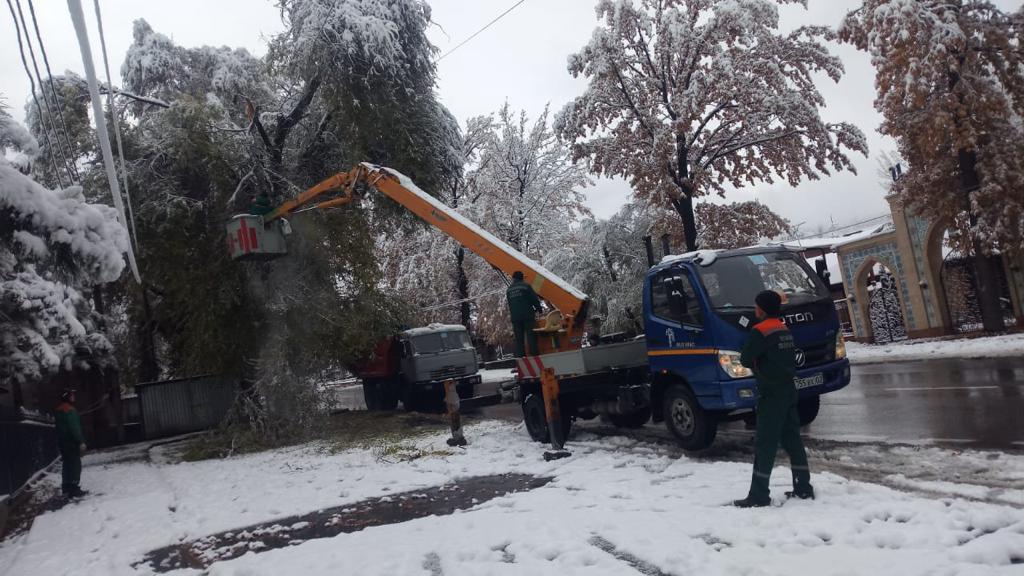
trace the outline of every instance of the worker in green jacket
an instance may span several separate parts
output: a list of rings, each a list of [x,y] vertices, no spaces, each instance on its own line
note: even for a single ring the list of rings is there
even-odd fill
[[[75,390],[67,389],[61,394],[61,402],[57,408],[55,422],[59,450],[62,458],[62,493],[68,497],[80,497],[88,493],[79,487],[81,471],[81,454],[87,449],[82,431],[80,416],[74,406],[75,400]]]
[[[758,383],[758,400],[756,410],[755,460],[750,490],[747,497],[734,503],[738,507],[760,507],[771,505],[769,482],[777,450],[780,443],[789,456],[793,477],[793,491],[785,493],[787,497],[814,498],[806,452],[800,434],[800,423],[797,408],[797,392],[794,381],[796,370],[794,337],[779,317],[783,298],[775,291],[763,291],[755,297],[755,313],[759,322],[754,327],[741,353],[741,364],[753,371]]]
[[[507,289],[506,294],[515,339],[516,357],[522,357],[526,355],[524,340],[528,343],[530,356],[538,354],[537,339],[534,330],[536,315],[543,311],[539,298],[531,286],[524,281],[524,276],[521,271],[517,271],[513,273],[513,281]]]

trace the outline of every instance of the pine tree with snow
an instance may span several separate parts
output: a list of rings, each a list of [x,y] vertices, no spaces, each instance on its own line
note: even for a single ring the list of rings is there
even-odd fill
[[[799,0],[599,0],[596,10],[601,23],[587,45],[569,58],[569,73],[589,81],[586,91],[563,109],[557,123],[560,133],[574,142],[574,157],[587,160],[596,174],[627,177],[639,199],[673,208],[682,220],[686,247],[694,250],[699,242],[693,207],[697,198],[712,193],[724,194],[728,187],[782,179],[794,185],[805,178],[817,179],[834,171],[855,170],[845,151],[868,152],[862,131],[847,123],[825,123],[818,112],[825,103],[813,80],[821,73],[838,82],[843,72],[842,62],[823,45],[835,35],[827,27],[807,26],[780,34],[778,5],[803,2]]]
[[[1024,246],[1024,64],[1024,55],[1020,51],[1024,13],[1006,14],[987,0],[866,0],[845,17],[839,37],[870,53],[876,69],[877,107],[884,119],[879,131],[898,140],[899,151],[909,164],[899,198],[915,211],[930,219],[950,223],[950,240],[960,251],[973,255],[984,328],[988,331],[1002,330],[997,269],[987,256],[995,252],[1019,253]]]
[[[16,399],[20,396],[24,385],[37,383],[63,369],[108,364],[111,359],[111,345],[100,326],[100,319],[88,294],[90,287],[117,280],[125,265],[123,255],[128,245],[127,234],[112,207],[87,202],[79,186],[56,190],[44,187],[28,175],[39,149],[34,137],[0,108],[0,382],[13,385]]]

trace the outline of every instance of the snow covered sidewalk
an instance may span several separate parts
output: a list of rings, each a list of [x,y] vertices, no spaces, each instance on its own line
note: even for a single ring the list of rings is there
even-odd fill
[[[573,457],[549,463],[540,458],[543,447],[530,441],[522,427],[492,420],[468,427],[469,448],[454,452],[445,446],[443,433],[404,442],[332,453],[320,445],[309,445],[220,460],[176,464],[170,447],[157,447],[144,454],[99,454],[85,460],[84,487],[99,494],[37,518],[30,532],[0,545],[0,573],[16,576],[35,574],[153,574],[154,567],[141,561],[153,550],[253,525],[479,477],[513,473],[553,479],[537,488],[475,502],[454,513],[386,524],[215,563],[206,572],[212,575],[349,574],[372,575],[664,574],[681,575],[784,574],[788,575],[871,574],[1018,575],[1024,573],[1024,509],[948,497],[937,498],[847,479],[828,472],[813,476],[819,500],[780,502],[791,475],[777,466],[771,483],[778,507],[741,511],[728,504],[747,492],[750,464],[681,458],[634,438],[577,433],[570,441]],[[1024,457],[1002,454],[1000,461],[1019,471]],[[200,574],[198,569],[180,569],[171,574]],[[899,462],[886,462],[893,473],[900,472]],[[942,452],[927,452],[920,457],[941,458]]]
[[[846,343],[850,361],[854,364],[881,363],[891,361],[907,361],[926,360],[936,358],[964,358],[969,359],[1011,357],[1024,357],[1024,333],[986,337],[943,340],[924,339],[920,340],[909,340],[888,344],[864,344],[853,342]]]

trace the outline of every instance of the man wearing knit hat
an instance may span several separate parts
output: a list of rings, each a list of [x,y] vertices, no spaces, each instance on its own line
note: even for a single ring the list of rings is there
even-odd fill
[[[759,322],[754,327],[741,353],[741,363],[753,371],[758,383],[757,421],[755,443],[755,460],[750,490],[746,499],[734,501],[736,506],[745,508],[771,505],[769,482],[777,450],[780,443],[789,456],[793,477],[794,491],[786,493],[787,497],[814,499],[807,458],[800,434],[800,423],[797,408],[797,392],[794,382],[796,369],[794,340],[791,333],[779,317],[782,304],[782,295],[773,291],[763,291],[755,297],[755,313]]]

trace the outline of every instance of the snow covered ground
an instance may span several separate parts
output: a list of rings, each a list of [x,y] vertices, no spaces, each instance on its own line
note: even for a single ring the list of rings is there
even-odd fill
[[[580,433],[570,440],[571,458],[548,463],[541,458],[542,447],[530,441],[521,426],[488,420],[468,427],[469,448],[451,453],[441,433],[409,442],[401,451],[421,455],[414,459],[389,457],[397,451],[374,448],[332,453],[315,444],[216,461],[175,464],[172,447],[136,448],[88,456],[83,484],[97,495],[38,517],[30,532],[0,545],[0,573],[14,576],[42,574],[151,574],[151,566],[137,564],[149,550],[222,531],[404,491],[455,482],[468,477],[512,472],[554,477],[547,486],[486,501],[468,510],[367,529],[213,564],[207,573],[216,576],[300,574],[421,575],[605,574],[788,575],[869,574],[1024,575],[1024,511],[1020,507],[973,501],[969,492],[955,498],[909,485],[906,492],[825,472],[814,475],[818,501],[780,501],[790,479],[786,468],[777,467],[772,482],[777,507],[744,511],[727,505],[747,492],[750,464],[689,458],[633,438]],[[1017,484],[1009,503],[1021,493],[1024,456],[976,453],[977,464],[1007,470],[998,474]],[[924,452],[893,453],[876,464],[894,474],[912,473],[914,466],[902,467],[899,458],[950,459],[951,452],[932,448]],[[175,574],[199,574],[197,570],[178,570]]]
[[[878,363],[890,361],[904,361],[925,360],[933,358],[981,358],[1020,357],[1024,356],[1024,334],[1014,334],[987,337],[944,340],[920,339],[880,345],[847,342],[847,350],[851,363]]]

